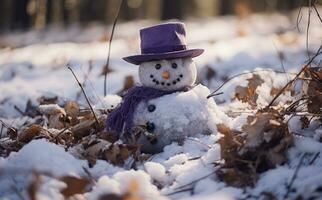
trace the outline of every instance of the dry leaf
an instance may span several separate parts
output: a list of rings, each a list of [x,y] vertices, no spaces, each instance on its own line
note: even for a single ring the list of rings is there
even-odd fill
[[[246,102],[253,106],[257,105],[256,104],[256,101],[258,97],[258,95],[256,92],[257,87],[264,83],[264,82],[259,75],[255,74],[253,74],[252,78],[246,79],[248,80],[248,84],[246,87],[242,86],[237,86],[235,89],[235,98],[243,102]]]
[[[108,149],[104,150],[103,155],[104,156],[106,160],[110,161],[112,164],[119,165],[123,165],[126,159],[128,159],[130,156],[135,154],[138,150],[139,149],[138,146],[133,145],[119,144],[111,144]]]
[[[73,118],[77,118],[80,112],[80,109],[78,103],[74,101],[70,101],[66,102],[66,103],[64,107],[66,114],[72,117]]]
[[[57,113],[57,114],[50,115],[48,121],[48,127],[51,128],[58,129],[62,129],[66,127],[66,123],[69,121],[66,122],[66,115],[65,115],[61,113]]]
[[[65,196],[63,197],[68,198],[76,194],[82,194],[86,192],[87,191],[87,187],[90,185],[91,181],[85,178],[79,178],[71,176],[64,176],[59,179],[59,180],[64,182],[65,184],[66,182],[67,187],[61,190],[61,193]]]
[[[43,97],[38,98],[37,101],[38,101],[40,105],[53,104],[57,104],[58,98],[57,96],[51,97],[41,96]]]
[[[41,182],[40,175],[39,173],[34,172],[33,175],[32,181],[30,183],[27,188],[27,192],[30,199],[33,200],[37,200],[36,195],[37,192]]]
[[[246,124],[242,126],[243,133],[233,131],[223,124],[217,124],[217,130],[225,136],[219,139],[219,143],[221,147],[221,157],[225,162],[220,167],[217,174],[221,179],[230,185],[240,187],[254,184],[258,178],[257,174],[284,163],[285,161],[285,151],[292,145],[293,139],[292,134],[289,133],[287,125],[283,121],[283,117],[275,110],[272,109],[265,112],[258,111],[254,116],[249,116]]]
[[[73,101],[70,101],[66,102],[64,109],[65,109],[67,115],[71,117],[70,124],[73,125],[77,125],[75,124],[79,123],[78,117],[80,113],[80,109],[78,103]]]
[[[32,125],[23,130],[22,131],[19,135],[18,138],[19,141],[22,142],[26,143],[30,141],[35,137],[41,134],[42,128],[42,126],[35,124]]]

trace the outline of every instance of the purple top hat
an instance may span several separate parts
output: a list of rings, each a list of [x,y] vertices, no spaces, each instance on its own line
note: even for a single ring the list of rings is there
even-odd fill
[[[171,59],[189,57],[194,57],[198,56],[205,51],[202,49],[188,49],[186,42],[186,38],[185,25],[182,23],[167,23],[145,28],[140,30],[141,46],[141,54],[125,57],[123,59],[128,62],[133,64],[138,65],[143,62],[165,59]]]

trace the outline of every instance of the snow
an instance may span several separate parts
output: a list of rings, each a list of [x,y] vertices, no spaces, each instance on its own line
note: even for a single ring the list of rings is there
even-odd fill
[[[144,165],[146,171],[150,176],[153,180],[163,183],[165,183],[167,178],[165,168],[164,166],[158,163],[152,162],[146,162]]]
[[[321,140],[322,130],[313,123],[309,128],[301,130],[300,117],[292,117],[288,124],[291,132],[296,133],[294,144],[287,152],[287,163],[260,174],[257,184],[253,187],[243,189],[231,187],[219,180],[213,172],[216,168],[213,163],[221,162],[220,147],[217,142],[221,135],[217,133],[214,123],[209,123],[215,133],[210,135],[194,134],[184,140],[182,145],[174,142],[166,146],[163,151],[138,164],[137,169],[128,169],[115,166],[103,160],[98,160],[94,167],[90,168],[85,160],[74,157],[73,149],[66,149],[43,139],[33,140],[16,153],[11,153],[7,158],[0,158],[0,198],[20,199],[12,189],[13,185],[26,197],[26,188],[31,180],[33,171],[49,172],[57,176],[64,175],[87,176],[83,168],[88,170],[97,182],[92,190],[82,195],[80,199],[97,199],[100,195],[111,193],[121,195],[134,188],[135,194],[144,199],[174,199],[199,200],[218,199],[228,200],[237,199],[256,199],[265,192],[270,192],[282,200],[286,194],[287,188],[301,157],[305,154],[303,163],[293,184],[293,189],[290,195],[290,200],[300,194],[305,199],[312,197],[321,198],[321,193],[317,193],[317,189],[322,187],[322,149]],[[36,31],[3,35],[0,41],[17,48],[0,48],[0,119],[7,124],[18,128],[35,119],[21,115],[14,107],[24,110],[28,99],[37,106],[37,99],[42,96],[51,97],[57,96],[59,100],[75,100],[80,90],[72,75],[65,66],[69,62],[80,81],[85,84],[85,90],[96,109],[109,109],[119,103],[121,99],[115,94],[122,90],[125,77],[131,75],[138,85],[138,67],[124,62],[121,58],[138,52],[138,29],[156,22],[137,21],[129,23],[121,23],[117,26],[111,54],[110,71],[107,77],[107,96],[103,98],[103,84],[104,78],[100,75],[107,56],[107,42],[98,41],[107,29],[99,25],[91,26],[86,29],[74,27],[66,31],[56,27],[40,34]],[[186,21],[188,42],[192,48],[204,48],[206,53],[194,59],[197,65],[199,85],[192,91],[196,94],[188,96],[184,94],[178,96],[181,103],[182,112],[189,112],[187,119],[204,117],[202,112],[198,113],[188,105],[192,103],[197,107],[207,104],[212,108],[215,123],[223,122],[233,130],[240,130],[249,115],[255,112],[249,105],[233,98],[236,86],[245,86],[253,74],[245,74],[235,78],[218,91],[224,93],[213,98],[216,104],[201,98],[206,96],[223,83],[226,78],[237,74],[256,70],[258,74],[264,82],[256,90],[259,96],[256,102],[259,108],[263,108],[272,99],[270,88],[281,88],[294,75],[307,59],[306,48],[305,24],[307,20],[305,13],[300,24],[301,32],[295,30],[296,11],[286,16],[278,14],[255,14],[243,20],[230,16],[200,21]],[[58,191],[66,185],[62,182],[45,176],[37,193],[38,199],[65,199]],[[318,21],[312,17],[309,48],[314,53],[321,42],[322,29]],[[286,92],[276,101],[282,108],[286,102],[297,98]],[[171,113],[172,119],[184,126],[188,121],[178,113]],[[169,117],[169,109],[162,103],[159,117]],[[274,70],[283,71],[281,61],[278,57],[278,51],[283,54],[283,66],[289,74],[279,73]],[[207,68],[215,70],[215,75],[207,80]],[[59,109],[59,104],[54,106],[42,106],[42,110]],[[82,94],[79,100],[82,106],[87,104]],[[189,191],[177,192],[188,187]],[[316,154],[320,155],[310,164]],[[164,97],[168,100],[174,96]],[[206,85],[210,90],[201,85]]]

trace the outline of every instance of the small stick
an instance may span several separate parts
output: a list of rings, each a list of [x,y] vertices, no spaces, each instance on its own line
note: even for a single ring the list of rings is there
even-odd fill
[[[1,140],[2,136],[3,130],[4,125],[2,123],[1,125],[0,138]]]
[[[315,2],[314,0],[313,7],[314,9],[321,23],[322,23],[322,19],[319,12],[318,11],[315,4]]]
[[[57,134],[54,138],[55,139],[56,139],[67,130],[70,128],[68,127],[65,128]]]
[[[108,55],[104,71],[104,96],[106,96],[107,92],[106,83],[107,79],[108,67],[109,67],[110,55],[112,43],[113,38],[116,24],[119,17],[120,11],[123,4],[123,0],[121,0],[121,2],[117,11],[117,13],[113,23],[111,35],[109,40]]]
[[[88,98],[82,85],[79,81],[74,72],[70,66],[67,66],[69,70],[70,70],[74,77],[81,89],[88,104],[92,112],[94,117],[97,124],[97,127],[99,127],[99,122],[97,117],[91,104]]]
[[[296,168],[290,182],[287,187],[287,191],[284,197],[285,200],[288,196],[290,192],[292,186],[296,178],[300,168],[303,163],[304,157],[308,154],[304,153],[300,159],[299,163]]]
[[[303,72],[308,68],[315,58],[319,55],[322,48],[322,45],[321,45],[318,50],[317,52],[308,62],[297,74],[294,78],[287,83],[275,96],[272,100],[264,109],[265,110],[267,110],[275,101],[284,91],[287,87],[295,81],[302,73]]]
[[[165,196],[169,196],[179,193],[191,191],[194,189],[192,188],[189,188],[185,189],[176,191],[166,194],[165,195]]]
[[[199,182],[199,181],[204,179],[214,174],[215,174],[216,171],[214,171],[202,177],[192,181],[186,184],[180,186],[174,189],[175,190],[177,190],[185,187],[192,184]]]
[[[262,70],[258,70],[247,72],[242,73],[234,75],[235,76],[232,76],[222,83],[217,89],[207,96],[207,98],[208,98],[218,95],[222,94],[222,92],[220,93],[215,93],[218,91],[226,84],[231,81],[231,80],[235,78],[243,75],[252,74],[258,72],[263,72],[265,71],[279,73],[286,73],[285,72],[281,71],[273,70],[264,69]],[[292,74],[294,73],[292,73],[286,72],[287,73]]]
[[[25,115],[25,113],[19,108],[15,105],[14,104],[14,109],[20,113],[21,115]]]
[[[309,165],[312,165],[319,156],[320,154],[320,152],[318,152],[314,155],[313,159],[309,162]]]
[[[85,85],[89,75],[90,75],[91,72],[93,67],[92,63],[90,60],[88,69],[86,73],[84,73],[83,84],[82,82],[83,87],[87,87]],[[82,91],[79,91],[76,96],[76,101],[80,98]]]

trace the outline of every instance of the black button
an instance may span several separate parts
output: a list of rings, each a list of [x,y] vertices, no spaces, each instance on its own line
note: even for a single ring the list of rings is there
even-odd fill
[[[150,122],[147,122],[146,124],[146,128],[148,132],[153,133],[154,129],[155,131],[155,127],[154,123]]]
[[[161,68],[161,64],[156,64],[155,67],[156,69],[160,69]]]
[[[148,110],[149,112],[153,112],[156,108],[156,106],[152,104],[150,105],[148,105]]]

